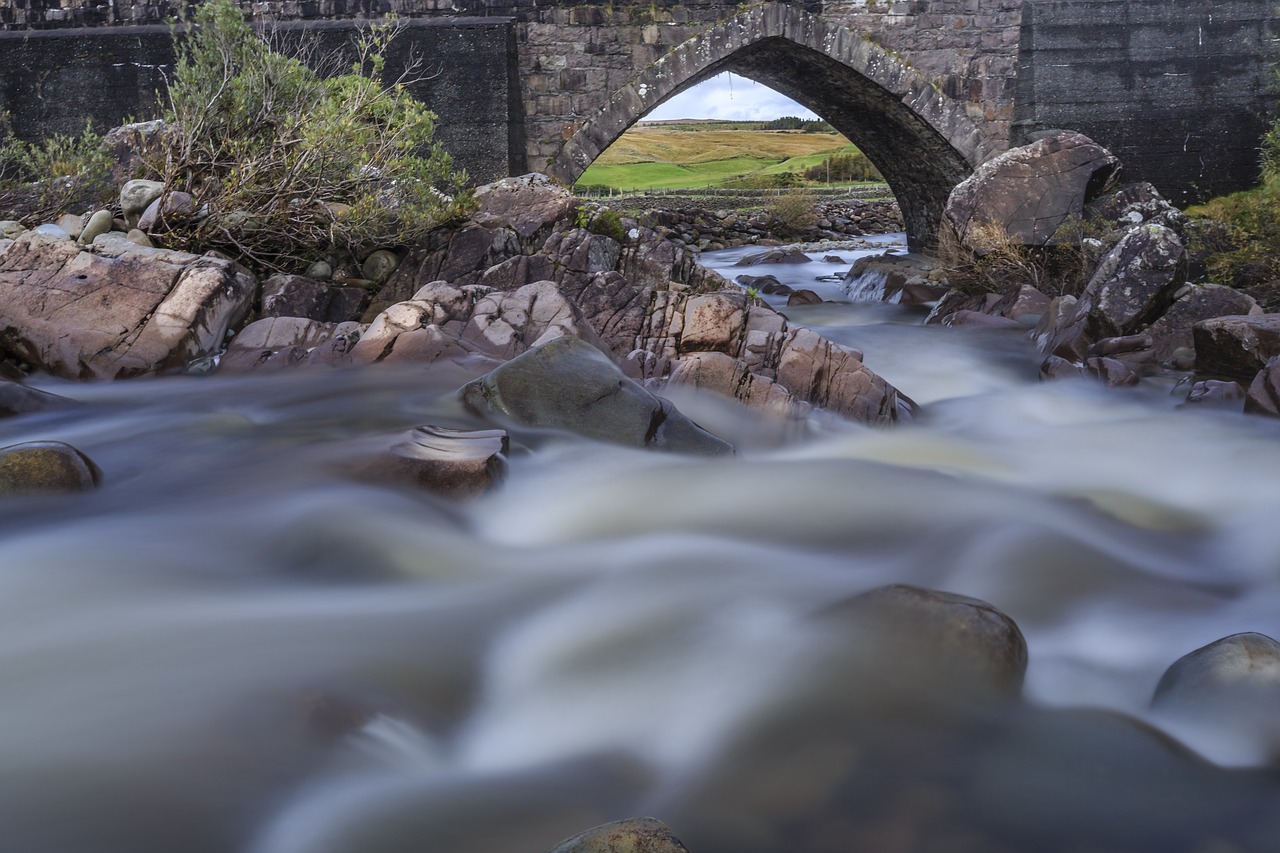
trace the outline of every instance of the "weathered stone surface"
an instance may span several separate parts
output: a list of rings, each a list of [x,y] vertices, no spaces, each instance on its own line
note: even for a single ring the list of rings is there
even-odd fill
[[[1130,387],[1138,384],[1140,380],[1139,374],[1123,362],[1115,358],[1101,357],[1092,357],[1085,360],[1084,365],[1086,373],[1101,380],[1109,387]]]
[[[558,222],[572,218],[571,212],[578,202],[571,193],[538,173],[518,177],[506,178],[478,188],[475,194],[478,208],[472,219],[479,224],[490,226],[498,225],[515,231],[522,240],[529,240],[541,232],[548,231]]]
[[[630,379],[600,349],[576,337],[563,336],[532,349],[460,389],[461,400],[470,409],[481,414],[496,414],[524,425],[564,429],[591,438],[624,445],[712,455],[731,453],[732,447],[694,424],[666,401],[658,398]]]
[[[89,491],[102,482],[102,472],[91,459],[70,445],[54,441],[38,441],[8,446],[0,449],[0,496],[9,496],[50,492],[57,493]]]
[[[17,240],[0,260],[0,347],[18,359],[59,376],[79,379],[128,377],[179,368],[192,359],[212,354],[221,347],[227,330],[246,315],[257,285],[251,274],[230,261],[175,252],[139,249],[123,241],[104,245],[105,234],[87,249],[68,242],[50,242],[33,233]]]
[[[1086,376],[1087,374],[1083,366],[1075,363],[1065,358],[1055,355],[1050,355],[1041,364],[1039,370],[1039,376],[1041,380],[1054,380]]]
[[[549,853],[690,853],[685,846],[665,823],[654,818],[631,818],[604,824],[585,831],[557,844]]]
[[[697,352],[717,352],[734,353],[739,349],[746,313],[745,297],[735,294],[719,293],[692,297],[685,302],[683,330],[679,348],[682,353]]]
[[[1169,228],[1183,236],[1187,220],[1182,212],[1167,201],[1150,182],[1137,182],[1125,185],[1103,195],[1089,204],[1085,212],[1086,222],[1099,223],[1122,232],[1141,224],[1158,224]]]
[[[1265,702],[1269,714],[1280,713],[1280,643],[1266,635],[1250,632],[1225,637],[1187,654],[1172,664],[1160,679],[1152,699],[1153,707],[1166,710],[1183,710],[1195,713],[1213,709],[1224,703],[1243,701],[1250,703]]]
[[[687,387],[707,391],[736,400],[749,408],[770,412],[785,417],[801,418],[811,409],[810,405],[797,400],[787,389],[765,376],[751,372],[747,364],[722,352],[705,352],[683,357],[678,361],[667,382],[667,388]]]
[[[952,313],[943,321],[943,325],[957,327],[961,326],[1000,329],[1010,329],[1018,331],[1025,331],[1024,326],[1015,320],[1006,317],[970,310],[961,309]]]
[[[137,220],[150,205],[161,196],[164,190],[163,182],[149,180],[135,179],[124,184],[120,191],[119,202],[123,214],[127,221],[136,224]]]
[[[1222,316],[1197,323],[1193,328],[1193,335],[1197,372],[1204,375],[1232,379],[1242,382],[1251,382],[1255,375],[1264,368],[1270,359],[1280,354],[1280,314]]]
[[[348,363],[350,350],[360,338],[362,327],[353,322],[327,323],[296,317],[270,317],[251,323],[233,338],[219,361],[219,370],[231,372],[265,368],[272,369],[302,364],[313,365],[334,365]]]
[[[1092,343],[1104,338],[1121,337],[1140,331],[1160,317],[1173,302],[1185,279],[1185,251],[1175,232],[1160,225],[1143,225],[1129,231],[1102,261],[1084,291],[1067,313],[1063,309],[1066,303],[1061,301],[1045,329],[1036,331],[1043,351],[1079,361]]]
[[[882,254],[859,259],[844,277],[841,287],[853,301],[880,301],[898,304],[918,304],[939,300],[949,292],[946,286],[930,282],[928,277],[935,265],[930,259],[917,255]]]
[[[400,263],[400,258],[396,253],[386,249],[379,249],[369,254],[362,263],[361,272],[364,279],[377,283],[381,283],[387,279]]]
[[[1270,359],[1249,385],[1245,398],[1244,412],[1275,417],[1280,417],[1280,355]]]
[[[1245,396],[1245,390],[1235,381],[1205,380],[1194,383],[1188,392],[1186,399],[1186,404],[1199,405],[1210,405],[1229,406],[1238,409]]]
[[[392,438],[388,447],[361,459],[353,468],[359,478],[373,481],[406,483],[453,498],[468,498],[484,493],[500,482],[506,473],[509,438],[504,430],[461,430],[432,426],[420,426]]]
[[[794,248],[776,248],[746,255],[736,262],[734,266],[754,266],[764,264],[801,264],[810,263],[811,259],[803,252]]]
[[[1160,362],[1167,362],[1171,360],[1175,351],[1181,347],[1194,348],[1193,326],[1199,322],[1218,317],[1234,315],[1255,315],[1263,313],[1254,298],[1237,289],[1215,284],[1208,283],[1199,285],[1188,284],[1169,308],[1145,330],[1152,337],[1155,355]]]
[[[158,228],[167,228],[180,219],[192,216],[195,212],[194,198],[188,193],[180,191],[172,191],[157,198],[151,202],[140,216],[137,225],[138,230],[148,233]]]
[[[332,323],[355,320],[359,318],[366,295],[363,289],[330,284],[301,276],[280,274],[268,278],[263,284],[261,294],[261,316],[266,317],[299,317]]]
[[[64,397],[39,390],[4,378],[0,378],[0,417],[11,416],[49,409],[65,405],[71,405],[75,402]]]
[[[892,656],[892,669],[929,690],[959,690],[964,695],[988,695],[1013,698],[1020,694],[1028,660],[1026,641],[1014,620],[987,602],[961,595],[902,584],[893,584],[865,592],[832,609],[832,613],[852,618],[868,635],[869,650],[879,657]]]
[[[951,192],[943,217],[963,244],[980,254],[991,248],[992,242],[1005,235],[1024,245],[1041,246],[1050,244],[1059,226],[1070,217],[1082,216],[1085,204],[1102,191],[1118,167],[1117,158],[1082,134],[1063,130],[1024,146],[1011,149],[985,162]]]
[[[793,291],[788,295],[787,306],[796,306],[820,304],[824,301],[820,295],[811,289],[802,289]]]

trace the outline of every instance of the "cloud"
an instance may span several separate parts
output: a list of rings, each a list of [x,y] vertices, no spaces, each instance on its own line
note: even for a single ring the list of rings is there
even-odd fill
[[[726,72],[703,82],[660,105],[643,118],[647,120],[710,119],[749,121],[771,120],[784,116],[796,116],[813,120],[817,116],[796,102],[760,83]]]

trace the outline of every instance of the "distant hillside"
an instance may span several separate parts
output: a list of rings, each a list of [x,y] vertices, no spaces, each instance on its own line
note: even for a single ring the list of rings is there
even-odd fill
[[[596,186],[621,190],[688,189],[747,182],[786,184],[802,182],[805,170],[822,164],[831,155],[862,155],[845,137],[834,132],[811,132],[796,130],[762,130],[762,122],[728,122],[713,120],[685,120],[677,122],[642,122],[632,127],[593,163],[577,182],[579,187]]]

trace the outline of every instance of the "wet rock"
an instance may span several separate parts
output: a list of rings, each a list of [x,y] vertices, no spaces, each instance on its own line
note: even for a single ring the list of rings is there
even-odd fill
[[[726,354],[717,352],[705,352],[684,357],[678,361],[667,382],[669,388],[687,387],[707,391],[736,400],[749,408],[769,412],[787,418],[801,418],[811,410],[811,406],[797,399],[784,387],[773,380],[751,371],[747,364]]]
[[[1087,376],[1084,367],[1060,356],[1050,355],[1041,364],[1039,370],[1039,376],[1041,380],[1054,380]]]
[[[1237,383],[1233,381],[1209,380],[1195,382],[1191,387],[1186,398],[1186,404],[1230,406],[1237,409],[1245,397],[1245,390]]]
[[[869,300],[906,304],[918,304],[939,300],[947,294],[948,288],[930,281],[929,276],[935,266],[931,260],[918,255],[883,254],[859,259],[844,277],[841,287],[854,301]]]
[[[462,388],[459,394],[465,406],[480,414],[496,414],[524,425],[562,429],[607,442],[625,445],[711,455],[732,453],[732,446],[698,427],[667,401],[657,397],[629,378],[602,351],[577,337],[563,336],[532,349]]]
[[[336,365],[348,362],[348,354],[360,337],[362,328],[354,322],[335,324],[295,317],[270,317],[251,323],[231,340],[219,361],[219,371],[234,372],[255,369],[272,369],[304,364],[315,365]]]
[[[1131,387],[1137,385],[1140,381],[1140,374],[1118,359],[1105,357],[1092,357],[1085,360],[1084,367],[1086,374],[1094,377],[1102,381],[1109,387]]]
[[[787,306],[795,306],[820,304],[824,301],[820,295],[814,291],[809,289],[801,289],[793,291],[788,295]]]
[[[944,218],[964,245],[981,255],[992,247],[992,241],[1008,237],[1021,244],[1031,246],[1049,246],[1060,225],[1069,218],[1082,216],[1085,204],[1104,190],[1119,166],[1118,160],[1108,151],[1081,134],[1069,131],[1059,131],[1027,145],[1008,150],[980,165],[971,176],[954,188],[945,207]]]
[[[355,320],[360,316],[366,293],[363,289],[330,284],[301,276],[280,274],[270,277],[263,284],[261,294],[261,316],[266,317],[300,317],[324,322],[333,323]]]
[[[964,293],[953,289],[944,294],[926,317],[924,323],[928,325],[943,324],[947,318],[958,311],[965,310],[977,311],[982,309],[983,301],[981,297]]]
[[[1022,285],[1010,300],[1003,300],[997,309],[1000,314],[1022,324],[1033,325],[1048,311],[1051,303],[1051,298],[1038,289],[1031,285]]]
[[[827,255],[822,258],[824,263],[839,264],[843,264],[847,262],[842,257],[835,255]]]
[[[689,853],[687,849],[666,824],[654,818],[631,818],[604,824],[585,831],[558,844],[548,853]]]
[[[91,459],[70,445],[54,441],[37,441],[0,448],[0,497],[28,494],[81,492],[95,489],[102,482],[102,472]]]
[[[1244,412],[1280,418],[1280,356],[1270,359],[1264,367],[1254,378],[1249,386],[1245,397]]]
[[[954,690],[965,696],[981,695],[1012,698],[1019,696],[1028,661],[1026,642],[1015,621],[989,603],[961,595],[902,584],[893,584],[865,592],[832,609],[834,613],[853,618],[865,633],[868,652],[889,663],[886,668],[931,692]]]
[[[753,288],[764,294],[788,295],[794,291],[791,287],[781,282],[775,277],[771,275],[758,276],[740,275],[734,280],[745,288]]]
[[[1162,676],[1152,697],[1152,708],[1169,710],[1179,708],[1197,712],[1225,701],[1266,702],[1272,712],[1280,712],[1280,643],[1265,634],[1246,632],[1225,637],[1187,654],[1173,663]]]
[[[388,448],[363,460],[355,470],[362,479],[406,483],[453,498],[468,498],[484,493],[501,481],[507,471],[508,434],[502,430],[461,430],[432,426],[419,426],[394,438]]]
[[[1188,284],[1168,309],[1144,331],[1152,337],[1156,358],[1161,362],[1171,362],[1178,348],[1194,349],[1194,324],[1213,318],[1236,315],[1256,315],[1264,313],[1252,297],[1239,290],[1221,285],[1208,283],[1204,284]]]
[[[1000,329],[1011,329],[1024,332],[1024,327],[1015,320],[1003,316],[988,314],[976,311],[963,309],[952,313],[943,321],[943,325],[957,327],[961,326]]]
[[[1105,357],[1151,349],[1153,345],[1152,336],[1145,334],[1108,338],[1098,341],[1089,348],[1090,354]]]
[[[62,377],[76,379],[108,379],[148,374],[184,366],[189,361],[220,350],[227,332],[246,315],[258,284],[250,273],[228,260],[169,251],[140,249],[123,240],[104,243],[105,234],[91,247],[45,240],[35,233],[21,236],[0,259],[0,345],[0,349],[23,362]]]
[[[1280,314],[1222,316],[1197,323],[1193,328],[1193,336],[1197,371],[1202,374],[1232,379],[1242,382],[1251,382],[1257,373],[1265,367],[1269,360],[1280,354]]]
[[[0,417],[10,416],[45,410],[71,404],[75,402],[64,397],[28,387],[20,383],[0,377]]]
[[[762,264],[799,264],[810,263],[811,259],[803,252],[791,247],[784,247],[751,254],[745,256],[736,262],[735,266],[754,266]]]

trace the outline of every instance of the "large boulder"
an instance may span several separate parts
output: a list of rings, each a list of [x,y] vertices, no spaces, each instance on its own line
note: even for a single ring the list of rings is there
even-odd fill
[[[81,247],[72,242],[45,239],[37,232],[23,234],[0,257],[0,350],[19,360],[60,377],[79,379],[108,379],[143,375],[182,367],[195,358],[211,355],[221,348],[227,332],[247,314],[258,284],[252,275],[235,263],[219,258],[162,250],[146,250],[124,240],[97,239],[92,247]]]
[[[1173,302],[1185,279],[1185,250],[1175,231],[1160,225],[1143,225],[1130,230],[1105,257],[1068,314],[1054,320],[1052,331],[1041,334],[1043,351],[1081,362],[1090,344],[1106,338],[1127,336],[1142,330],[1161,316]]]
[[[261,317],[296,317],[332,323],[358,320],[367,294],[362,288],[337,285],[297,275],[280,274],[272,276],[263,283],[261,295]]]
[[[1193,328],[1197,373],[1236,380],[1245,383],[1251,382],[1256,374],[1265,367],[1269,360],[1280,354],[1280,314],[1222,316],[1197,323]]]
[[[1104,189],[1118,168],[1118,160],[1109,152],[1082,134],[1061,130],[1029,144],[1003,152],[980,166],[951,192],[943,217],[964,245],[981,254],[989,248],[992,237],[1006,236],[1018,243],[1029,246],[1049,246],[1060,225],[1069,218],[1082,216],[1085,205]]]
[[[1263,313],[1253,297],[1237,289],[1210,283],[1185,285],[1178,293],[1177,298],[1164,314],[1145,330],[1152,338],[1155,357],[1162,362],[1170,361],[1179,348],[1194,348],[1194,327],[1198,322],[1229,315],[1257,315]]]
[[[732,453],[732,446],[697,426],[667,401],[655,396],[625,375],[603,351],[577,337],[563,336],[535,348],[461,388],[460,397],[466,407],[479,415],[496,415],[526,426],[558,428],[603,441],[630,446],[714,455]]]

